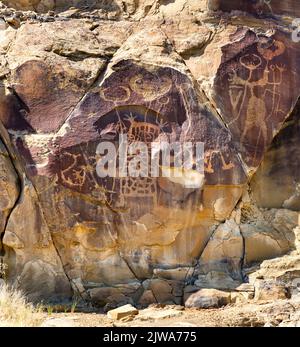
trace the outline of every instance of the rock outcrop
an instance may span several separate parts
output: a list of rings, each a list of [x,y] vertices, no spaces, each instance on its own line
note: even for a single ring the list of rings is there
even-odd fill
[[[206,301],[205,289],[233,290],[249,280],[247,269],[264,260],[284,255],[295,248],[295,229],[298,225],[298,177],[294,169],[299,164],[297,127],[299,115],[297,102],[300,94],[300,45],[292,39],[292,27],[288,25],[300,10],[293,2],[272,1],[272,5],[250,4],[247,0],[238,6],[236,1],[155,0],[133,1],[3,1],[0,10],[3,19],[0,34],[0,212],[1,256],[8,267],[6,281],[17,284],[34,299],[60,300],[75,294],[82,299],[111,309],[121,304],[182,303],[192,293],[191,302]],[[107,141],[113,145],[125,134],[130,145],[142,141],[148,149],[153,142],[204,143],[203,174],[193,167],[185,170],[182,177],[101,177],[96,170],[99,159],[98,145]],[[277,188],[281,178],[287,187]],[[160,168],[172,172],[173,166]],[[216,306],[223,302],[216,298]]]

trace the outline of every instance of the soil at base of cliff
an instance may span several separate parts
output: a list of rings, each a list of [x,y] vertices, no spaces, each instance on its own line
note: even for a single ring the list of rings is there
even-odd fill
[[[275,326],[285,326],[300,327],[300,298],[290,300],[279,300],[275,302],[268,301],[253,303],[253,302],[231,305],[216,309],[184,309],[179,306],[166,306],[162,308],[155,306],[140,311],[138,315],[133,319],[127,322],[117,321],[108,318],[106,314],[92,313],[60,313],[44,314],[42,326],[55,327],[156,327],[252,327]],[[159,314],[162,318],[155,319]],[[145,316],[142,311],[148,311]]]

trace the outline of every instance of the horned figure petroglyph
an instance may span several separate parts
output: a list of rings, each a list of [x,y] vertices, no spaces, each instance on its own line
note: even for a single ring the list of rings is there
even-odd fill
[[[146,143],[148,145],[156,139],[159,135],[161,130],[159,125],[146,122],[147,121],[141,122],[136,121],[134,117],[130,114],[126,119],[130,124],[127,134],[128,140],[130,143],[139,141],[142,142]]]
[[[279,107],[280,103],[280,94],[276,88],[281,85],[283,80],[283,72],[286,70],[284,65],[276,64],[269,64],[274,57],[281,55],[285,51],[285,47],[282,42],[276,41],[272,44],[276,49],[265,48],[261,45],[258,46],[258,51],[267,62],[266,66],[263,71],[262,77],[257,80],[253,80],[254,71],[261,67],[262,63],[262,58],[256,54],[247,54],[241,57],[239,61],[240,65],[246,68],[249,72],[248,78],[244,79],[238,76],[237,71],[230,72],[229,82],[231,83],[229,90],[230,99],[235,117],[229,124],[229,125],[240,119],[245,106],[246,106],[246,114],[240,142],[244,143],[249,131],[255,128],[259,129],[258,141],[262,134],[264,146],[267,144],[268,135],[267,120],[273,115],[280,111]],[[267,93],[270,93],[272,97],[272,106],[271,111],[267,116],[267,110],[265,100]],[[254,90],[258,87],[263,87],[264,91],[258,97]]]

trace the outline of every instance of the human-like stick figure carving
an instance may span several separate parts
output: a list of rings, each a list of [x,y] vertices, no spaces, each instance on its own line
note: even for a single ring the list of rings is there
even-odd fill
[[[229,80],[231,84],[229,91],[234,112],[237,116],[228,124],[231,124],[240,118],[245,105],[247,95],[249,95],[244,126],[241,138],[241,143],[243,143],[249,131],[256,127],[259,129],[259,134],[258,139],[262,134],[264,145],[266,145],[268,128],[266,122],[269,117],[276,111],[275,100],[276,94],[276,87],[282,83],[282,75],[285,70],[284,66],[276,65],[266,66],[264,70],[261,78],[257,80],[253,80],[253,74],[262,64],[262,58],[255,54],[248,54],[241,57],[239,63],[249,71],[249,77],[245,80],[238,76],[236,71],[233,71]],[[264,99],[268,91],[272,94],[273,98],[272,112],[267,117],[267,111]],[[265,88],[262,98],[255,95],[254,89],[258,87],[266,87],[268,86],[273,86],[273,89]],[[265,58],[271,59],[274,58],[265,51]],[[279,72],[279,78],[277,81],[276,77]],[[272,71],[272,77],[269,76]],[[235,95],[237,99],[233,99]]]
[[[270,69],[272,73],[272,82],[273,80],[272,86],[273,86],[272,90],[266,89],[264,93],[264,98],[269,91],[272,95],[272,108],[271,112],[269,116],[278,110],[280,103],[281,95],[277,92],[277,88],[282,82],[283,72],[287,69],[282,65],[275,65],[270,62],[276,57],[282,55],[285,51],[285,46],[283,42],[276,40],[274,40],[271,46],[266,43],[259,43],[257,47],[258,51],[261,55],[267,62],[267,69]],[[279,71],[279,79],[275,77]]]

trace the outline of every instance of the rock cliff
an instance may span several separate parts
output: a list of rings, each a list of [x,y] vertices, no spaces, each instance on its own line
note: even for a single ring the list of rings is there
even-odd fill
[[[249,279],[254,266],[267,259],[283,256],[296,249],[295,235],[300,210],[299,147],[300,43],[295,40],[293,22],[300,14],[298,1],[159,0],[71,1],[31,0],[17,1],[2,1],[0,8],[0,233],[1,261],[7,265],[6,280],[19,286],[33,299],[62,300],[75,294],[84,300],[109,307],[122,303],[150,304],[154,302],[181,303],[200,288],[234,290]],[[97,146],[104,141],[114,142],[120,134],[126,134],[130,142],[141,141],[147,144],[155,141],[204,143],[204,177],[195,176],[200,183],[195,189],[187,185],[191,172],[187,171],[180,181],[166,177],[102,178],[97,175]]]

